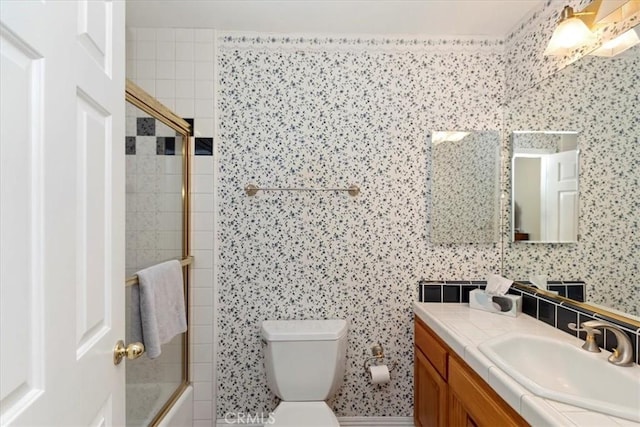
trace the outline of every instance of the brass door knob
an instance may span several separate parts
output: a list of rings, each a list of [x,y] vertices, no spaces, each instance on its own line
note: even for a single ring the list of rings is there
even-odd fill
[[[131,343],[125,347],[123,340],[119,340],[114,348],[113,361],[115,365],[119,364],[125,356],[131,360],[139,358],[144,353],[145,349],[143,344],[139,342]]]

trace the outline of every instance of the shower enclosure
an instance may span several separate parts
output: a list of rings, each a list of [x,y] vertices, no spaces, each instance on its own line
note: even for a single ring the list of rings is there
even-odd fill
[[[131,82],[127,80],[126,98],[126,283],[127,325],[130,325],[130,313],[131,289],[137,285],[136,271],[172,259],[179,259],[183,266],[185,301],[188,312],[189,266],[192,259],[189,254],[189,145],[190,125]],[[162,354],[153,360],[143,356],[126,364],[126,414],[127,426],[145,426],[158,424],[189,385],[188,331],[162,346]]]

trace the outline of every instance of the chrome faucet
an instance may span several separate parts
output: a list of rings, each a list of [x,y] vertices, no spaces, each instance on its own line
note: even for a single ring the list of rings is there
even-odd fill
[[[591,320],[580,324],[578,328],[575,323],[569,323],[567,328],[580,332],[584,331],[587,335],[584,344],[582,348],[591,352],[599,352],[601,351],[595,340],[595,335],[603,333],[597,328],[606,329],[612,332],[616,338],[617,342],[617,346],[607,360],[613,364],[619,366],[630,366],[634,365],[632,344],[627,334],[615,325],[608,322],[596,320]]]

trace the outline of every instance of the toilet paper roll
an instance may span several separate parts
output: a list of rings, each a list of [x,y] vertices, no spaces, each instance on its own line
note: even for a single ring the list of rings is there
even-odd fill
[[[389,368],[385,365],[373,365],[368,369],[370,369],[371,383],[374,384],[383,384],[389,382],[390,378]]]

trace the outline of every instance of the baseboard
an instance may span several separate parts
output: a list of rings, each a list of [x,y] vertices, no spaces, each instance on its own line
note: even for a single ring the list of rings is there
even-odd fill
[[[337,417],[341,427],[412,427],[414,426],[412,417]],[[263,424],[239,424],[237,423],[231,424],[222,419],[218,419],[216,422],[216,427],[223,427],[233,425],[237,427],[263,427]]]
[[[226,427],[230,426],[241,427],[264,427],[264,424],[254,424],[244,423],[232,422],[228,422],[224,419],[217,419],[216,422],[215,426],[218,427]]]
[[[414,425],[412,417],[337,417],[341,427],[413,427]]]

